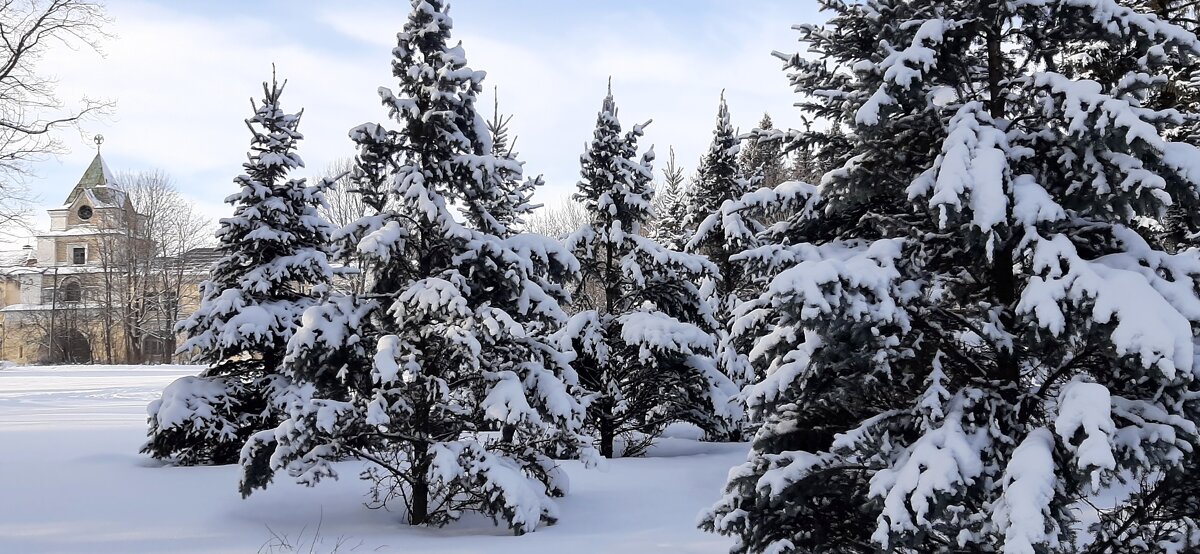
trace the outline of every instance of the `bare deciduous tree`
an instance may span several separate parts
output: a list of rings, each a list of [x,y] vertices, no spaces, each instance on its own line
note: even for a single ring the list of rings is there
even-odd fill
[[[340,229],[376,211],[364,196],[362,187],[373,187],[379,190],[367,191],[376,196],[380,196],[384,183],[354,178],[355,162],[352,158],[343,158],[332,161],[315,180],[329,179],[336,184],[325,192],[327,206],[320,210],[322,215],[331,223],[335,229]],[[340,257],[353,267],[343,268],[343,278],[336,281],[335,286],[351,292],[362,292],[367,285],[365,276],[370,273],[367,260],[352,251]]]
[[[182,308],[199,302],[198,282],[208,275],[200,260],[195,255],[196,249],[213,245],[213,222],[198,212],[193,204],[182,196],[169,177],[160,171],[142,172],[128,191],[138,212],[146,217],[146,233],[155,248],[144,298],[148,324],[141,334],[160,342],[161,348],[155,361],[166,362],[176,348],[174,325],[183,317]]]
[[[56,81],[40,70],[38,65],[47,50],[55,45],[73,48],[85,47],[96,50],[100,39],[106,36],[102,28],[107,21],[100,5],[82,0],[0,0],[0,229],[21,222],[28,213],[34,196],[26,184],[31,164],[47,156],[61,153],[65,150],[55,131],[76,126],[80,121],[107,111],[112,103],[84,98],[76,105],[67,108],[55,95]]]
[[[198,294],[197,284],[204,276],[204,268],[198,265],[196,249],[211,244],[211,224],[177,189],[168,175],[158,169],[117,175],[120,188],[128,197],[132,210],[121,211],[122,219],[109,226],[113,230],[102,235],[98,256],[102,271],[104,289],[96,300],[103,306],[104,327],[104,356],[111,360],[119,349],[128,363],[167,362],[175,348],[174,323],[181,318],[183,307],[197,301],[189,296]],[[121,330],[120,345],[115,332]]]
[[[182,306],[194,303],[197,299],[186,296],[198,294],[197,282],[206,275],[195,256],[196,249],[212,244],[212,221],[205,217],[182,195],[169,176],[159,169],[123,175],[118,178],[132,202],[135,211],[143,220],[142,236],[149,241],[150,253],[132,267],[131,305],[136,309],[127,323],[132,360],[165,362],[175,349],[174,325],[182,316]],[[148,340],[158,341],[159,349],[154,355],[159,359],[148,360],[144,349]]]
[[[556,204],[541,207],[534,211],[525,224],[524,231],[541,234],[560,240],[589,222],[589,216],[584,205],[569,199]]]
[[[332,161],[316,179],[333,179],[336,185],[324,194],[328,205],[320,211],[324,217],[333,224],[334,228],[341,228],[368,213],[372,210],[351,182],[351,174],[354,169],[354,161],[350,158],[342,158]]]

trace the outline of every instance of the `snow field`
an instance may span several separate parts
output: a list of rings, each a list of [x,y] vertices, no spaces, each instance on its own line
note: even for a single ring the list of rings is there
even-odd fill
[[[61,366],[0,369],[0,553],[86,552],[91,553],[191,552],[222,553],[311,551],[315,552],[560,553],[716,553],[728,551],[729,540],[695,529],[696,515],[718,498],[729,468],[745,459],[747,444],[700,443],[683,431],[661,440],[646,458],[612,460],[599,470],[586,470],[577,462],[563,462],[571,481],[570,494],[558,501],[561,521],[519,538],[477,515],[440,529],[414,528],[402,523],[400,515],[363,506],[368,484],[357,479],[358,462],[337,463],[341,479],[309,488],[293,484],[282,474],[275,485],[242,500],[237,491],[238,467],[171,467],[137,453],[146,435],[145,407],[169,382],[198,370],[188,366]]]

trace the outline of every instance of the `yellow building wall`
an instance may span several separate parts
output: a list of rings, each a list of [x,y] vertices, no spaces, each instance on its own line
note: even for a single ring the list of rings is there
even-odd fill
[[[21,303],[21,297],[20,284],[19,280],[13,278],[0,281],[0,302],[5,306]]]
[[[50,328],[50,313],[55,313],[54,328],[61,332],[68,328],[79,332],[88,342],[92,363],[108,363],[119,364],[132,363],[127,357],[124,329],[117,313],[106,319],[102,309],[96,305],[97,295],[104,294],[104,274],[93,273],[76,275],[59,275],[59,286],[66,279],[78,279],[84,288],[84,302],[87,307],[65,303],[56,305],[54,311],[45,306],[41,309],[0,312],[0,359],[22,365],[46,363],[48,358],[46,331]],[[199,304],[199,284],[207,275],[190,276],[183,289],[179,319],[186,319]],[[19,284],[13,279],[5,279],[0,282],[0,293],[6,306],[16,304],[20,297]],[[184,335],[176,334],[176,347],[187,339]],[[172,355],[170,361],[186,361],[186,356]],[[46,287],[51,285],[53,277],[47,276]]]

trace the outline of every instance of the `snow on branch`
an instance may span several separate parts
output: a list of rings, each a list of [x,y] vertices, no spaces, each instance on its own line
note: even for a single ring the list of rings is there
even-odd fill
[[[1007,215],[1010,172],[1008,164],[1008,142],[1004,132],[998,129],[981,102],[970,102],[961,107],[951,120],[941,151],[934,164],[909,186],[908,195],[911,200],[928,194],[930,207],[939,210],[939,227],[946,228],[950,211],[962,213],[966,208],[971,211],[973,225],[989,236],[988,253],[990,258],[992,243],[991,234],[995,227],[1006,221]]]
[[[813,213],[820,198],[819,190],[816,186],[797,181],[788,181],[771,188],[765,187],[746,193],[740,198],[724,201],[717,212],[710,214],[700,223],[691,239],[686,244],[685,249],[692,250],[715,236],[719,231],[724,242],[736,247],[753,246],[755,236],[762,230],[757,218],[770,213],[797,214],[801,217],[808,217]]]
[[[1031,431],[1014,451],[1006,466],[1001,482],[1003,492],[992,514],[992,520],[1004,535],[1003,554],[1035,554],[1045,548],[1053,549],[1058,546],[1059,527],[1050,510],[1057,482],[1056,467],[1053,457],[1055,442],[1053,434],[1046,428],[1038,428]]]
[[[1156,61],[1163,61],[1168,50],[1175,50],[1186,56],[1200,56],[1200,43],[1192,32],[1152,14],[1146,14],[1122,5],[1114,0],[1018,0],[1012,4],[1017,8],[1028,6],[1047,7],[1056,4],[1063,7],[1080,9],[1086,11],[1090,17],[1085,18],[1105,32],[1128,38],[1140,38],[1154,43],[1145,48],[1146,54],[1138,61],[1144,67],[1152,57]]]
[[[1133,105],[1129,99],[1117,98],[1102,92],[1102,85],[1092,80],[1070,78],[1055,72],[1039,72],[1032,75],[1032,85],[1048,92],[1043,109],[1048,113],[1055,113],[1052,102],[1058,101],[1069,134],[1079,136],[1103,133],[1110,128],[1124,130],[1124,139],[1129,144],[1139,141],[1160,154],[1165,152],[1167,143],[1160,135],[1153,123],[1164,120],[1178,119],[1178,113],[1173,111],[1162,112]]]
[[[332,296],[320,304],[307,308],[302,315],[300,326],[293,334],[288,346],[285,363],[289,364],[295,362],[298,357],[303,357],[305,352],[324,350],[332,351],[357,344],[360,340],[357,330],[368,315],[378,307],[378,303],[373,301],[356,303],[354,298],[346,296]]]
[[[915,20],[906,23],[917,27],[910,44],[904,48],[896,49],[885,42],[881,45],[887,52],[887,56],[874,67],[868,62],[855,66],[856,70],[870,69],[882,73],[884,82],[879,87],[857,111],[854,118],[857,123],[867,125],[877,125],[879,121],[881,106],[896,104],[896,100],[888,91],[889,87],[894,86],[903,89],[910,89],[938,64],[938,58],[936,48],[943,43],[945,33],[961,27],[962,23],[938,18],[921,21]]]
[[[1105,261],[1121,262],[1121,257],[1088,261],[1081,258],[1066,235],[1056,234],[1050,238],[1038,237],[1033,252],[1032,269],[1037,275],[1030,277],[1017,306],[1017,313],[1031,315],[1038,324],[1057,337],[1065,331],[1067,324],[1066,312],[1071,310],[1090,311],[1090,320],[1080,321],[1084,325],[1113,325],[1111,338],[1117,354],[1123,356],[1137,356],[1145,368],[1156,367],[1167,379],[1174,379],[1178,370],[1192,372],[1194,347],[1191,322],[1139,272],[1122,268],[1123,262],[1110,265]]]
[[[881,323],[888,322],[906,324],[905,316],[893,297],[891,289],[900,275],[894,264],[900,256],[905,239],[881,239],[864,245],[838,242],[817,246],[806,252],[814,257],[800,261],[793,267],[780,273],[770,284],[765,294],[778,300],[799,303],[799,317],[803,320],[812,319],[837,311],[841,317],[858,320],[867,319]]]
[[[975,404],[977,392],[960,391],[948,400],[944,409],[945,417],[940,426],[928,430],[913,443],[891,467],[880,470],[870,480],[869,496],[881,498],[883,508],[877,520],[877,528],[871,539],[887,549],[892,533],[911,532],[927,528],[935,518],[933,511],[943,509],[949,499],[960,496],[984,471],[983,455],[991,446],[987,428],[977,426],[966,413]]]
[[[660,244],[654,239],[635,234],[622,232],[617,221],[610,235],[630,242],[631,248],[621,261],[622,270],[626,277],[640,286],[645,284],[647,273],[660,277],[690,277],[719,274],[719,270],[707,257],[670,249]],[[649,273],[644,268],[653,268]]]
[[[220,379],[209,379],[187,375],[174,381],[163,390],[161,398],[152,401],[147,408],[148,416],[162,429],[172,429],[178,427],[191,427],[190,431],[201,433],[212,438],[231,440],[235,438],[237,429],[236,414],[228,413],[232,394],[228,383]]]
[[[766,305],[790,315],[759,341],[749,355],[753,359],[763,356],[777,344],[798,344],[771,364],[762,381],[747,389],[747,405],[751,408],[772,402],[782,393],[790,389],[807,370],[813,353],[821,346],[820,336],[810,330],[803,331],[803,341],[797,341],[798,327],[806,322],[834,318],[871,323],[877,325],[896,325],[903,329],[909,328],[908,314],[898,305],[895,292],[900,274],[895,265],[901,255],[904,239],[884,239],[869,243],[852,243],[838,242],[811,246],[791,252],[797,255],[794,266],[779,273],[772,281],[763,295],[733,322],[734,328],[754,325],[748,318],[762,317]]]
[[[1095,469],[1091,473],[1091,483],[1094,491],[1099,491],[1105,470],[1111,472],[1117,465],[1111,442],[1116,428],[1111,416],[1112,406],[1108,389],[1102,384],[1075,380],[1063,387],[1059,400],[1058,413],[1054,423],[1055,432],[1061,439],[1066,448],[1075,455],[1077,467],[1081,470]],[[1081,440],[1076,440],[1077,435],[1083,436]]]
[[[1013,177],[1012,184],[1014,202],[1013,211],[1013,216],[1016,222],[1023,226],[1035,226],[1039,223],[1059,221],[1066,218],[1066,212],[1037,181],[1033,175],[1024,174]]]
[[[678,352],[688,355],[709,353],[715,346],[715,340],[713,336],[693,324],[682,322],[675,318],[661,312],[634,312],[623,314],[617,319],[621,325],[621,337],[626,344],[639,346],[639,361],[645,362],[660,352]]]

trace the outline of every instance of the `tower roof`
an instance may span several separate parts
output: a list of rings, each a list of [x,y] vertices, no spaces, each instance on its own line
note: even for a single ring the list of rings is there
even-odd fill
[[[66,200],[66,204],[71,204],[86,190],[100,188],[116,188],[116,181],[107,166],[99,152],[98,151],[91,163],[85,171],[77,184],[72,190]]]

